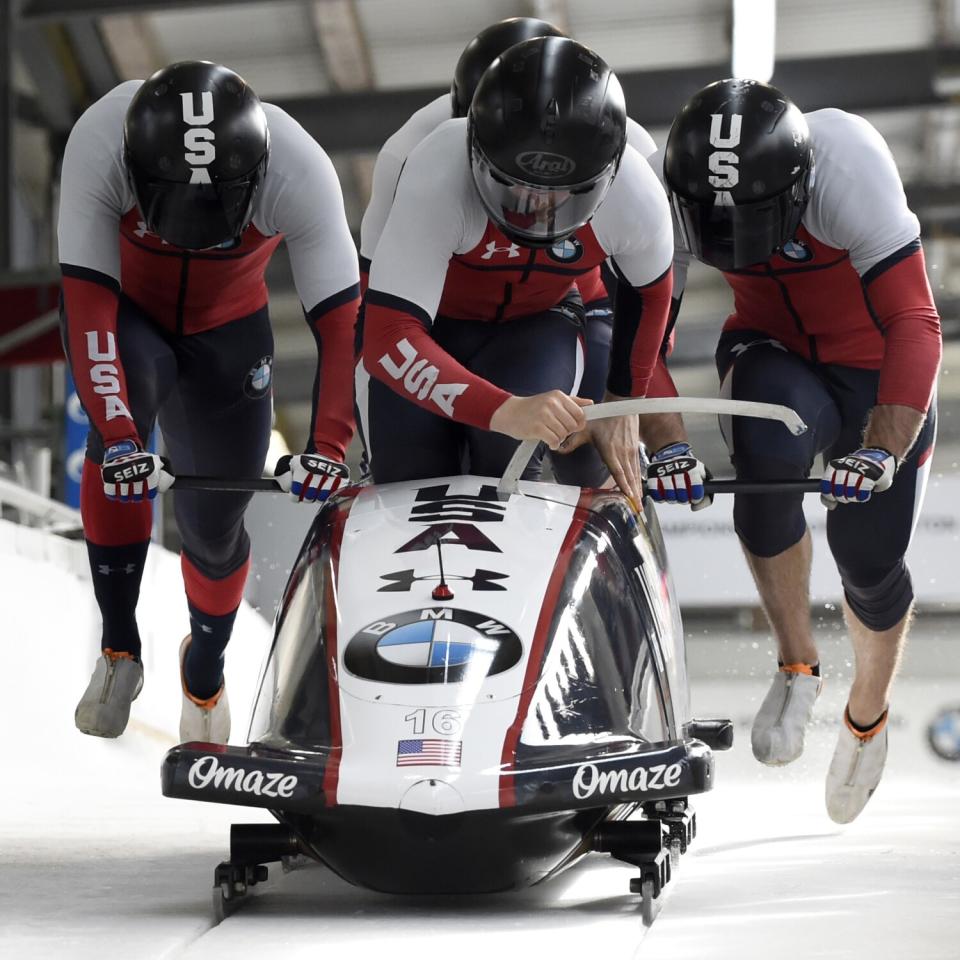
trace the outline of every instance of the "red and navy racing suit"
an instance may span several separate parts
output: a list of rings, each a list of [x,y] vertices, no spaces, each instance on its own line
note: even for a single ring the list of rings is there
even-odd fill
[[[934,390],[941,354],[941,327],[926,275],[918,221],[907,206],[900,178],[886,144],[867,120],[829,108],[807,114],[816,169],[811,195],[796,237],[766,263],[724,274],[734,293],[734,313],[726,320],[716,353],[723,394],[734,399],[779,403],[794,408],[811,429],[795,438],[776,423],[741,417],[724,424],[736,475],[750,478],[807,477],[819,453],[827,460],[852,452],[863,445],[863,432],[871,409],[878,404],[902,405],[927,414],[919,436],[900,468],[890,489],[861,504],[839,506],[827,514],[828,541],[843,581],[847,602],[868,628],[886,630],[903,618],[914,596],[904,558],[920,508],[936,429]],[[749,552],[762,557],[776,556],[800,540],[806,529],[800,495],[737,495],[734,510],[736,531]]]
[[[277,107],[264,103],[271,139],[271,155],[251,224],[237,241],[197,253],[175,248],[147,232],[130,190],[122,161],[121,140],[125,112],[141,81],[123,83],[85,111],[70,135],[63,164],[59,227],[59,250],[63,282],[64,337],[78,393],[91,422],[82,486],[82,513],[97,598],[104,616],[103,646],[138,653],[139,640],[134,613],[151,526],[151,504],[110,502],[105,498],[99,468],[105,447],[126,440],[146,443],[158,417],[174,472],[256,477],[263,469],[271,429],[273,344],[263,271],[283,238],[287,243],[297,289],[317,345],[318,361],[310,449],[341,460],[353,433],[351,369],[355,317],[359,294],[357,257],[344,214],[340,186],[328,157],[300,126]],[[232,618],[241,599],[249,562],[249,540],[242,522],[249,495],[178,491],[173,498],[182,544],[182,567],[192,619]]]
[[[371,268],[357,386],[361,428],[377,482],[472,472],[492,476],[502,471],[518,442],[488,430],[492,414],[511,395],[530,395],[554,388],[575,393],[579,379],[581,314],[576,282],[611,257],[620,278],[609,382],[612,393],[643,397],[651,386],[666,325],[671,289],[672,234],[665,194],[643,158],[628,146],[611,190],[590,223],[550,249],[526,248],[508,240],[488,218],[473,184],[467,155],[466,120],[449,120],[428,136],[409,156]]]
[[[365,289],[371,263],[392,206],[401,174],[411,151],[443,122],[451,118],[451,99],[446,93],[414,113],[402,127],[387,140],[378,155],[374,170],[371,197],[362,221],[360,253],[361,283]],[[614,289],[616,280],[610,268],[597,266],[589,272],[578,276],[575,283],[583,304],[583,327],[584,359],[578,395],[600,403],[605,393],[612,333],[613,307],[608,289]],[[608,471],[592,445],[586,444],[568,454],[551,457],[552,470],[560,482],[576,485],[599,486],[607,479]],[[656,150],[656,145],[644,128],[627,118],[627,143],[646,158]]]

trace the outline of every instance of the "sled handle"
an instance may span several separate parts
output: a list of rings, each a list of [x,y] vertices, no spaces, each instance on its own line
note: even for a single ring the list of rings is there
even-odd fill
[[[612,401],[592,405],[582,408],[587,421],[634,414],[677,413],[686,414],[697,413],[751,417],[780,421],[796,437],[806,432],[807,426],[792,408],[777,404],[710,398],[667,397],[663,398],[642,398]],[[498,484],[498,493],[502,495],[519,493],[519,479],[540,442],[536,440],[526,440],[521,442],[508,464]]]
[[[181,475],[177,474],[169,489],[180,490],[192,490],[226,492],[284,492],[276,477],[234,478],[228,478],[194,475]]]
[[[770,480],[726,479],[706,480],[704,486],[707,495],[731,494],[796,493],[819,493],[821,489],[821,481],[817,479],[774,479]]]

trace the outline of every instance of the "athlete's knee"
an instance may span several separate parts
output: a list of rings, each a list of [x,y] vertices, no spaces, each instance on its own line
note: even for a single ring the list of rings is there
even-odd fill
[[[849,607],[856,617],[870,630],[880,632],[891,629],[903,620],[910,610],[914,597],[911,575],[902,557],[893,567],[883,571],[874,570],[868,571],[840,568],[845,598]]]
[[[231,570],[213,570],[206,562],[191,554],[185,547],[181,555],[181,566],[186,594],[190,605],[210,616],[225,616],[235,611],[241,602],[250,565],[249,541],[245,552]]]
[[[798,543],[805,533],[807,528],[802,505],[802,495],[762,494],[736,494],[734,502],[734,526],[741,543],[752,555],[765,558],[776,556]]]
[[[210,531],[199,530],[183,523],[182,517],[178,516],[178,525],[181,533],[183,552],[203,575],[212,580],[221,580],[231,575],[246,562],[250,551],[250,539],[240,519],[226,531],[214,533]]]

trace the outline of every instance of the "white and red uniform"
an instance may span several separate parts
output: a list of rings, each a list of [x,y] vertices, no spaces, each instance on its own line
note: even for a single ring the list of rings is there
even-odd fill
[[[734,312],[726,319],[716,355],[725,395],[735,399],[787,404],[810,426],[807,434],[794,438],[776,424],[735,417],[725,430],[737,476],[755,479],[807,478],[819,454],[827,461],[852,453],[863,445],[863,430],[873,407],[880,404],[904,405],[927,415],[916,442],[902,462],[892,487],[865,502],[832,510],[827,517],[828,542],[840,573],[848,605],[871,630],[886,630],[901,621],[914,596],[904,557],[921,504],[936,431],[936,406],[931,402],[941,355],[940,321],[926,276],[918,219],[909,209],[896,165],[882,137],[865,119],[831,108],[807,114],[815,169],[808,202],[797,235],[767,262],[724,274],[734,293]],[[736,495],[733,520],[742,543],[756,556],[775,557],[797,543],[807,530],[800,495]]]
[[[734,291],[734,309],[723,330],[750,330],[765,333],[809,361],[881,371],[877,403],[903,404],[925,412],[930,401],[941,354],[940,323],[926,276],[918,219],[908,208],[899,174],[884,140],[865,119],[834,108],[807,113],[815,166],[809,201],[796,237],[766,263],[723,274]],[[663,159],[659,152],[649,159],[659,169]],[[678,269],[677,297],[682,271]]]
[[[419,143],[442,123],[452,118],[452,103],[449,95],[445,93],[417,111],[385,142],[378,155],[374,170],[370,201],[362,218],[360,252],[361,275],[364,283],[372,260],[395,198],[398,183],[408,156]],[[627,117],[627,142],[646,159],[657,150],[654,140],[642,126]],[[598,268],[593,273],[580,279],[578,285],[584,303],[588,304],[607,295]]]
[[[474,374],[438,346],[429,333],[435,317],[494,323],[516,322],[556,306],[580,278],[611,257],[621,282],[636,291],[630,315],[617,316],[610,376],[611,389],[624,395],[643,396],[650,386],[665,329],[670,302],[673,243],[669,209],[660,183],[638,152],[628,145],[615,180],[593,219],[569,239],[546,249],[523,248],[510,240],[489,220],[473,182],[467,150],[467,120],[455,119],[443,123],[409,155],[373,261],[367,295],[362,365],[366,372],[430,412],[483,429],[509,394]]]
[[[300,125],[275,105],[264,104],[272,148],[263,183],[255,199],[255,217],[236,245],[198,252],[175,249],[145,230],[123,167],[122,132],[127,107],[143,81],[129,81],[121,84],[90,107],[77,122],[68,140],[63,162],[58,233],[70,354],[79,395],[96,428],[107,443],[138,438],[130,415],[124,373],[119,357],[108,361],[118,369],[111,373],[103,368],[109,337],[116,337],[119,291],[147,312],[153,321],[173,335],[189,335],[214,328],[256,312],[268,303],[263,271],[281,240],[286,239],[296,287],[321,352],[312,440],[318,451],[341,460],[353,432],[350,377],[359,276],[355,249],[345,218],[339,182],[328,156]],[[108,390],[107,373],[116,379],[118,390]]]
[[[279,107],[263,104],[270,135],[270,158],[254,204],[254,219],[238,240],[204,251],[179,250],[146,231],[129,185],[122,150],[125,114],[142,81],[129,81],[117,87],[83,113],[69,136],[63,163],[58,234],[63,286],[65,336],[78,393],[91,422],[81,492],[81,509],[96,594],[104,619],[104,646],[138,653],[134,612],[151,526],[150,502],[120,503],[107,501],[99,471],[105,448],[124,440],[145,443],[158,416],[174,471],[239,477],[259,475],[264,466],[272,419],[271,380],[273,341],[268,315],[264,268],[282,240],[286,240],[296,287],[318,347],[318,366],[309,449],[341,461],[354,430],[350,376],[359,288],[358,259],[345,217],[340,186],[329,158],[310,136]],[[199,618],[226,637],[241,597],[249,563],[249,540],[242,522],[250,494],[205,494],[181,490],[173,501],[181,537],[184,579],[196,638]],[[123,584],[111,571],[131,571]]]

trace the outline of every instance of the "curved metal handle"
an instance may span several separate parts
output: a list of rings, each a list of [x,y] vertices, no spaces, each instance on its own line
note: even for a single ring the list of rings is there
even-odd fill
[[[181,475],[177,474],[169,489],[180,490],[197,490],[227,492],[282,492],[283,488],[277,478],[273,477],[239,478],[227,478],[193,475]]]
[[[663,398],[643,398],[611,401],[582,408],[587,421],[634,414],[678,413],[685,414],[696,413],[752,417],[779,421],[785,425],[795,437],[806,432],[807,426],[793,409],[783,405],[712,398],[667,397]],[[519,480],[540,441],[527,440],[521,442],[507,466],[498,485],[498,493],[502,495],[519,493]]]

